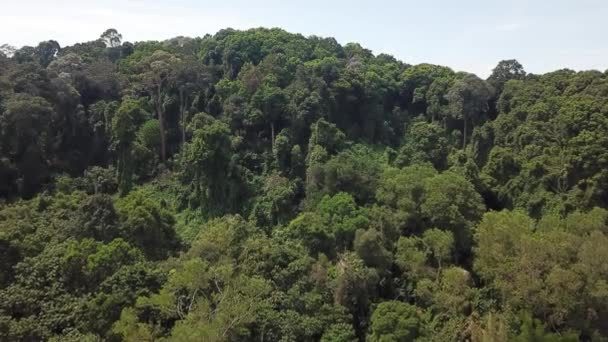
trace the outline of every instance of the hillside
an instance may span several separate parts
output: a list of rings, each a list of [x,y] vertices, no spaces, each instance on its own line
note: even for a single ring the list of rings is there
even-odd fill
[[[500,61],[488,79],[430,64],[411,65],[384,54],[375,55],[355,42],[341,46],[334,38],[307,37],[282,30],[261,28],[242,31],[228,29],[200,38],[179,37],[165,41],[125,42],[116,30],[106,30],[98,40],[62,47],[54,40],[18,49],[2,46],[0,57],[0,341],[474,341],[605,341],[608,335],[608,72],[561,70],[541,75],[528,74],[517,60]]]

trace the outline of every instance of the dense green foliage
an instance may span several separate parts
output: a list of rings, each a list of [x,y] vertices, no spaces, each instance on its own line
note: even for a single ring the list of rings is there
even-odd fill
[[[501,61],[488,79],[430,64],[408,65],[384,54],[375,55],[357,44],[340,45],[332,38],[304,37],[278,29],[226,30],[197,39],[179,37],[161,42],[123,43],[121,34],[110,28],[97,40],[65,47],[52,40],[0,57],[0,341],[415,341],[608,341],[608,72],[562,70],[542,75],[527,74],[516,60]]]

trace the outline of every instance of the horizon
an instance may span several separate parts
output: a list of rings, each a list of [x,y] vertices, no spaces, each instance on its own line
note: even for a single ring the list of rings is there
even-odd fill
[[[608,23],[600,19],[608,14],[608,4],[597,0],[581,0],[578,5],[562,0],[530,4],[523,0],[515,0],[507,7],[477,0],[466,0],[457,5],[438,0],[416,5],[414,15],[404,10],[415,2],[380,1],[373,4],[358,2],[350,6],[340,6],[346,1],[338,1],[327,4],[315,0],[305,8],[272,0],[259,2],[254,6],[242,0],[237,0],[211,5],[191,0],[179,0],[167,5],[155,0],[146,2],[141,0],[130,1],[125,4],[117,0],[97,1],[82,4],[74,0],[59,0],[52,4],[37,0],[23,0],[6,5],[9,9],[0,14],[0,32],[12,32],[0,37],[0,44],[6,43],[16,47],[33,46],[44,40],[56,40],[62,47],[97,39],[106,28],[116,28],[123,36],[123,40],[133,42],[153,40],[161,41],[179,36],[200,37],[228,28],[243,30],[260,27],[278,28],[305,36],[333,37],[342,45],[351,42],[358,43],[376,54],[388,54],[408,64],[427,63],[448,66],[454,70],[474,73],[485,79],[500,60],[517,59],[529,73],[540,74],[562,69],[607,71],[608,67],[608,47],[603,42],[602,32],[608,31]],[[379,9],[395,9],[377,14]],[[324,11],[314,10],[324,4]]]

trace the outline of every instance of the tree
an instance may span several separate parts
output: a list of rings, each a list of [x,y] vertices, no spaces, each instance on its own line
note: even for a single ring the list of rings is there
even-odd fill
[[[24,259],[15,265],[15,280],[7,287],[0,289],[1,308],[4,325],[5,321],[9,330],[0,330],[1,336],[10,340],[37,339],[50,339],[69,331],[90,326],[87,301],[100,287],[102,283],[124,266],[133,265],[143,260],[141,251],[131,246],[121,239],[117,239],[105,244],[89,239],[76,240],[70,238],[62,242],[49,241],[39,254]],[[103,316],[92,319],[107,319]],[[119,291],[121,287],[115,287],[114,291]]]
[[[399,151],[395,163],[399,166],[408,166],[414,164],[421,164],[429,162],[438,170],[445,170],[447,166],[447,158],[450,151],[450,142],[444,129],[437,124],[418,121],[410,125],[405,137],[405,142]]]
[[[37,96],[21,93],[8,98],[4,104],[5,111],[0,115],[0,126],[3,155],[8,167],[17,171],[16,175],[10,176],[11,172],[7,169],[10,182],[16,187],[10,190],[26,197],[32,196],[40,185],[48,179],[50,166],[49,157],[56,154],[55,144],[52,128],[52,123],[56,114],[51,104],[45,99]]]
[[[323,163],[327,161],[330,154],[334,154],[343,148],[345,137],[344,133],[339,130],[335,125],[330,123],[323,119],[320,119],[311,126],[311,133],[308,144],[308,152],[306,156],[306,190],[308,201],[314,203],[320,198],[322,193],[319,191],[323,184]]]
[[[291,213],[294,206],[296,193],[297,189],[295,184],[288,179],[280,176],[277,174],[272,174],[267,179],[263,189],[263,193],[256,201],[253,207],[250,215],[250,219],[254,220],[258,226],[265,227],[272,227],[278,224],[281,225],[287,222],[288,219],[292,217]]]
[[[443,270],[435,281],[427,278],[422,280],[417,283],[414,293],[416,297],[417,304],[426,307],[437,315],[445,314],[451,316],[456,316],[464,317],[470,315],[476,294],[476,290],[473,286],[472,276],[469,272],[459,267],[450,267]]]
[[[323,119],[320,119],[311,126],[311,134],[309,142],[309,154],[314,146],[318,145],[326,149],[330,153],[336,153],[343,147],[345,138],[346,138],[343,132],[338,129],[335,124],[330,123]]]
[[[528,313],[524,312],[520,314],[521,325],[518,334],[511,339],[516,342],[532,341],[545,342],[553,341],[560,342],[572,342],[579,341],[577,334],[570,332],[566,334],[562,334],[546,332],[545,326],[539,320],[535,319]]]
[[[88,237],[100,241],[109,242],[119,237],[118,217],[112,200],[110,196],[103,194],[96,194],[87,198],[81,205],[75,217],[74,223],[74,228],[70,235],[77,237],[82,238]]]
[[[321,342],[354,342],[358,340],[355,334],[351,325],[346,323],[338,323],[332,325],[326,330],[321,338]]]
[[[608,240],[604,233],[606,222],[604,217],[596,211],[584,214],[578,213],[564,219],[554,216],[545,216],[538,223],[521,211],[515,212],[504,211],[497,213],[487,213],[477,228],[475,238],[477,247],[474,268],[483,280],[492,284],[499,292],[501,300],[515,310],[524,310],[554,327],[568,326],[592,336],[594,329],[604,329],[596,318],[607,314],[604,308],[596,307],[597,293],[606,293],[596,279],[601,274],[608,274],[608,270],[594,261],[603,259],[605,253],[602,249],[591,252],[596,246]],[[577,228],[583,226],[595,231],[581,236]],[[595,311],[594,316],[587,316],[585,312]],[[579,274],[580,267],[586,270]],[[591,290],[586,284],[593,284]]]
[[[376,192],[376,198],[378,202],[391,208],[395,213],[401,223],[399,229],[419,233],[424,227],[423,216],[422,218],[421,208],[426,190],[426,180],[435,176],[437,172],[434,168],[428,165],[413,165],[402,169],[392,168],[385,169],[380,179],[378,188]]]
[[[256,314],[267,306],[265,298],[270,290],[269,284],[261,278],[236,277],[230,281],[220,280],[225,284],[223,289],[218,289],[219,294],[208,299],[199,299],[200,303],[196,307],[185,319],[177,323],[171,334],[171,338],[177,341],[218,341],[233,340],[240,336],[247,337],[246,329],[247,325],[255,322]]]
[[[510,80],[520,80],[525,79],[526,73],[522,65],[518,61],[514,59],[500,61],[493,70],[491,75],[487,79],[488,83],[492,85],[496,91],[496,93],[498,96],[502,93],[505,83]]]
[[[120,230],[121,236],[142,250],[148,258],[159,260],[173,254],[179,249],[180,242],[174,229],[175,219],[172,214],[150,199],[145,197],[142,192],[135,191],[120,200],[116,205],[119,216]]]
[[[396,244],[395,257],[395,263],[403,273],[403,274],[409,281],[416,282],[425,278],[432,278],[434,271],[428,264],[428,251],[425,247],[421,239],[417,237],[400,237]]]
[[[384,156],[368,147],[363,145],[355,145],[350,148],[340,152],[336,155],[331,157],[321,168],[323,175],[321,192],[329,194],[335,194],[339,192],[347,192],[353,196],[357,202],[361,204],[372,202],[384,161]]]
[[[287,100],[283,91],[278,87],[271,84],[263,84],[253,96],[251,101],[254,107],[261,111],[265,122],[270,125],[271,146],[274,147],[276,126],[285,110]]]
[[[215,119],[211,123],[195,130],[193,140],[184,146],[180,155],[180,177],[183,183],[190,185],[192,204],[202,204],[208,214],[213,216],[237,210],[244,199],[239,197],[245,190],[240,178],[238,167],[234,162],[234,147],[231,139],[229,127],[224,123]]]
[[[488,102],[493,94],[494,90],[484,81],[473,74],[464,74],[462,78],[457,80],[450,89],[447,95],[451,112],[454,117],[463,122],[463,150],[466,146],[469,123],[475,125],[484,121],[484,117],[489,109]]]
[[[292,148],[290,135],[288,130],[283,129],[277,136],[273,145],[272,151],[275,165],[281,173],[288,175],[290,170],[291,164],[291,152]],[[294,164],[298,163],[294,160]]]
[[[369,317],[370,304],[372,300],[376,295],[375,286],[379,279],[378,273],[373,269],[366,267],[363,261],[354,254],[349,252],[342,255],[337,265],[337,275],[334,296],[335,302],[347,308],[352,315],[356,334],[361,338],[364,334]]]
[[[421,214],[429,220],[431,226],[451,230],[454,235],[456,246],[457,257],[468,254],[471,246],[471,230],[475,224],[479,221],[485,209],[481,196],[476,191],[472,184],[461,176],[450,172],[446,172],[435,177],[428,179],[425,185],[426,190],[423,201],[420,207]]]
[[[421,334],[423,330],[423,313],[410,304],[397,301],[387,301],[379,304],[374,311],[371,318],[370,332],[367,337],[369,341],[403,342],[416,340]]]
[[[158,50],[141,60],[141,71],[140,75],[142,83],[152,100],[159,124],[160,132],[161,147],[160,154],[162,163],[166,161],[166,156],[167,150],[166,146],[167,142],[164,103],[168,88],[172,70],[171,66],[180,60],[174,55],[165,51]]]
[[[40,43],[34,50],[34,55],[41,66],[46,67],[54,60],[57,55],[61,49],[60,44],[53,40],[48,40],[50,41],[45,41]]]
[[[383,237],[379,232],[372,228],[366,231],[362,230],[357,230],[354,241],[354,250],[367,266],[376,268],[381,272],[385,271],[390,265],[392,261],[391,253],[385,248],[384,244]]]
[[[113,48],[119,47],[121,44],[122,38],[122,34],[118,33],[118,31],[117,30],[113,28],[109,28],[101,34],[100,38],[106,45],[106,47]]]
[[[443,121],[445,127],[447,123],[447,117],[449,114],[449,103],[446,97],[450,88],[454,81],[452,77],[446,76],[447,77],[436,78],[429,86],[425,96],[427,104],[427,115],[431,115],[431,122],[435,122],[439,120]]]
[[[125,98],[112,119],[112,143],[118,154],[117,166],[119,187],[123,195],[129,192],[132,184],[132,180],[135,166],[132,158],[132,152],[135,141],[138,128],[144,122],[147,115],[138,100],[130,98]]]
[[[418,65],[412,66],[406,69],[401,76],[401,81],[402,89],[401,94],[408,105],[408,109],[415,115],[426,112],[430,113],[433,122],[441,113],[441,105],[445,104],[443,98],[447,92],[446,87],[451,83],[455,73],[450,69],[446,67],[423,63]]]
[[[339,193],[334,196],[325,195],[316,206],[313,211],[303,213],[290,222],[288,226],[283,229],[281,233],[288,237],[302,241],[303,245],[307,247],[313,256],[322,253],[331,257],[336,256],[338,252],[342,252],[351,248],[357,229],[365,227],[368,223],[365,210],[357,206],[352,196],[346,193]]]
[[[1,45],[0,46],[0,54],[3,54],[5,57],[12,58],[17,50],[14,46],[7,44],[3,44]]]
[[[438,265],[440,271],[442,267],[442,262],[451,260],[451,255],[454,243],[454,238],[452,233],[447,231],[443,231],[438,229],[431,229],[424,232],[422,240],[425,245],[429,250],[433,257],[436,261]]]
[[[198,95],[197,93],[205,89],[211,81],[211,74],[196,59],[185,57],[171,64],[172,71],[170,80],[173,86],[177,88],[179,105],[179,120],[181,128],[181,135],[182,145],[186,143],[187,112],[192,105],[194,100]]]

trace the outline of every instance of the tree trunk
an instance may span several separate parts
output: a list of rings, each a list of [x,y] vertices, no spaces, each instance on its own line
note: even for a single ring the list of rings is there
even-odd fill
[[[161,160],[163,163],[166,159],[166,142],[165,135],[164,118],[164,114],[162,110],[161,88],[160,83],[157,87],[156,99],[155,103],[159,125],[161,145]]]
[[[464,118],[464,122],[463,139],[463,150],[465,149],[467,140],[467,120],[465,116]]]
[[[274,150],[275,133],[275,131],[274,122],[271,122],[271,139],[272,147]]]
[[[185,115],[185,106],[186,108],[185,102],[185,98],[183,89],[180,89],[179,93],[180,99],[180,111],[181,129],[182,147],[185,143]]]
[[[441,259],[439,257],[437,260],[438,264],[438,268],[436,274],[436,280],[438,280],[440,278],[442,267]]]

